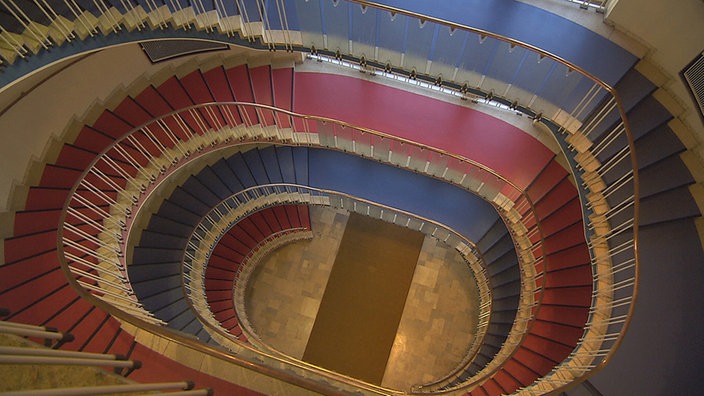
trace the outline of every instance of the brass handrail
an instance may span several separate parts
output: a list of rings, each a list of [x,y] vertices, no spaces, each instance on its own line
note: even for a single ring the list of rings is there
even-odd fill
[[[219,105],[237,105],[251,107],[259,109],[266,109],[286,114],[290,116],[298,116],[298,118],[307,119],[323,122],[328,122],[347,127],[354,128],[350,124],[342,123],[338,123],[331,119],[322,117],[302,116],[291,112],[281,111],[270,106],[233,102],[228,103],[222,103]],[[140,131],[148,128],[149,125],[172,116],[177,116],[182,113],[189,114],[195,114],[194,110],[216,105],[217,104],[201,104],[177,111],[172,112],[157,119],[144,124],[134,129],[134,131]],[[83,173],[79,180],[84,180],[91,170],[102,157],[130,135],[129,134],[124,137],[111,143],[90,165]],[[418,145],[406,139],[396,139],[389,135],[367,129],[358,128],[366,133],[397,141],[402,141],[409,144]],[[62,214],[61,224],[65,224],[67,210],[81,182],[79,181],[72,190],[67,200],[64,212]],[[63,228],[62,226],[59,246],[62,259],[62,263],[66,264],[66,259],[63,254]],[[512,185],[514,184],[504,178],[499,176],[493,171],[487,169],[487,172],[505,181],[506,185]],[[465,161],[463,162],[475,164],[482,169],[482,166],[474,161]],[[461,157],[453,154],[452,157],[460,159]],[[427,147],[423,146],[424,151],[430,149]]]
[[[572,63],[561,57],[535,46],[503,35],[430,16],[366,0],[346,0],[354,3],[416,18],[425,21],[429,21],[455,29],[459,29],[472,32],[484,36],[489,37],[521,47],[549,58],[583,75],[602,87],[613,97],[623,126],[629,149],[631,167],[633,172],[633,190],[634,194],[633,223],[633,252],[635,261],[634,280],[634,287],[631,301],[626,319],[619,337],[609,352],[597,366],[581,377],[582,380],[587,379],[600,370],[604,368],[623,341],[624,336],[630,326],[638,295],[640,264],[638,243],[640,203],[639,198],[640,186],[637,159],[635,155],[635,143],[626,112],[619,95],[615,89],[604,81],[578,65]],[[555,392],[565,389],[567,386],[560,386]],[[585,207],[584,197],[579,196],[582,201],[582,207]]]
[[[264,191],[261,196],[247,200],[236,199],[243,204],[250,202],[255,202],[264,197],[280,194],[289,194],[288,187],[290,187],[294,192],[303,193],[302,191],[310,191],[319,194],[315,196],[335,196],[349,199],[354,202],[359,202],[366,205],[382,208],[396,214],[400,214],[409,218],[414,218],[431,225],[436,228],[444,229],[469,246],[474,247],[474,254],[479,260],[481,267],[484,268],[483,259],[480,254],[476,249],[474,243],[451,228],[445,225],[431,219],[386,205],[338,191],[317,188],[288,183],[278,183],[251,187],[238,193],[233,196],[221,201],[221,204],[240,194],[245,194],[246,191]],[[470,362],[478,352],[478,348],[483,342],[486,331],[473,339],[473,347],[469,350],[471,355]],[[485,272],[478,272],[469,265],[468,265],[474,274],[474,277],[477,283],[484,282],[487,284],[491,283]],[[218,227],[221,231],[220,236],[238,219],[246,217],[248,213],[245,213],[235,219],[228,219],[224,216],[220,218],[227,224],[222,227]],[[287,192],[269,192],[267,188],[278,188],[280,187],[287,188]],[[491,308],[491,288],[489,288],[489,295],[483,298],[488,300],[487,310]],[[301,362],[296,359],[297,364],[309,365],[316,370],[320,368],[305,362]],[[209,256],[215,246],[205,246]],[[202,270],[205,274],[207,263],[207,257],[206,256]],[[186,283],[183,276],[182,286],[186,289],[190,288]],[[235,282],[236,282],[243,267],[240,265]],[[273,352],[283,355],[286,359],[293,359],[278,351]],[[182,265],[182,273],[184,272],[183,267],[185,267],[186,259],[184,258]],[[395,393],[395,390],[385,389],[390,393]],[[222,329],[214,328],[217,332],[222,333]],[[250,210],[258,210],[262,208],[258,206]],[[200,266],[190,265],[194,268],[200,268]],[[307,203],[318,205],[318,203]],[[215,208],[220,207],[219,203]],[[186,294],[190,296],[191,292]],[[204,220],[208,215],[203,217]],[[266,347],[273,349],[269,346]]]

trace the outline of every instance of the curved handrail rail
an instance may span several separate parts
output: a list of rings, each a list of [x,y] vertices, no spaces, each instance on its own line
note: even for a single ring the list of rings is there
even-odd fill
[[[633,235],[632,239],[633,251],[633,289],[626,318],[618,337],[607,353],[596,367],[579,377],[582,381],[604,368],[623,341],[624,336],[630,326],[638,294],[640,266],[638,243],[639,219],[640,206],[639,197],[640,188],[637,159],[635,155],[635,143],[626,112],[618,93],[612,86],[583,68],[561,57],[530,44],[502,35],[488,31],[426,15],[366,0],[347,0],[359,5],[384,10],[394,14],[400,14],[415,18],[421,21],[428,21],[448,27],[453,30],[458,29],[475,33],[485,37],[490,37],[512,45],[521,47],[551,59],[588,78],[607,92],[613,99],[613,106],[616,110],[621,121],[628,148],[630,165],[632,170],[633,190],[633,222],[631,228]],[[556,132],[565,133],[571,129],[571,120],[566,125],[562,126],[557,125]],[[509,107],[530,110],[528,108],[506,101]],[[583,209],[587,204],[583,191],[579,190]],[[536,119],[540,120],[543,118],[542,114],[535,114]],[[556,391],[564,389],[565,385],[557,387]],[[588,136],[590,131],[584,134]],[[467,87],[463,87],[463,92]]]
[[[554,55],[528,44],[486,31],[457,24],[399,9],[393,9],[393,12],[411,16],[420,20],[441,24],[452,28],[472,31],[485,37],[489,37],[522,47],[550,58],[589,78],[610,94],[615,103],[611,109],[615,109],[622,120],[623,132],[627,138],[629,151],[628,158],[631,162],[633,186],[633,214],[632,224],[626,226],[633,231],[633,279],[632,283],[633,291],[629,302],[625,320],[616,340],[609,349],[608,355],[604,356],[596,369],[602,368],[620,345],[629,326],[638,293],[639,266],[638,247],[639,180],[633,140],[623,106],[614,89],[586,71]],[[30,28],[29,33],[37,39],[41,47],[45,48],[52,44],[46,35],[35,28]],[[252,22],[248,16],[244,15],[244,33],[248,39],[253,40]],[[123,22],[113,18],[108,18],[107,30],[117,31],[121,29]],[[292,50],[295,42],[291,38],[289,29],[284,27],[284,42],[287,50]],[[20,42],[9,43],[10,48],[17,50],[20,57],[24,58],[27,54],[27,49],[22,47]],[[86,20],[77,17],[77,21],[81,23],[89,36],[99,34],[97,28],[86,26]],[[265,31],[265,36],[270,48],[276,48],[276,36],[270,31]],[[361,5],[390,10],[393,8],[361,0],[351,0]],[[71,30],[64,26],[59,28],[61,34],[69,41],[76,37]],[[187,29],[191,22],[180,23],[173,21],[174,26]],[[592,252],[599,247],[598,243],[606,243],[605,236],[602,241],[597,241],[592,244]],[[262,15],[264,25],[271,27],[267,15]],[[170,22],[166,20],[159,20],[157,24],[162,27],[166,26]],[[569,126],[558,128],[560,132],[572,132]],[[602,259],[594,257],[594,267],[597,268]],[[582,197],[583,207],[588,207],[589,203]],[[229,35],[233,28],[225,28]],[[12,2],[15,7],[21,10],[16,3]],[[537,118],[541,118],[541,114],[534,114]],[[132,12],[135,8],[131,8],[126,12]],[[588,136],[588,132],[581,136]],[[140,26],[145,26],[142,21]],[[19,18],[21,22],[27,22]],[[226,14],[221,17],[227,18]]]
[[[64,224],[68,224],[66,221],[66,214],[71,208],[71,202],[79,197],[77,192],[81,186],[81,191],[85,190],[97,194],[100,192],[89,182],[83,183],[88,175],[93,172],[92,176],[99,176],[103,182],[106,182],[106,175],[101,171],[93,171],[97,163],[110,151],[116,149],[119,143],[127,141],[132,149],[146,151],[146,149],[137,141],[131,133],[121,139],[114,142],[101,153],[83,173],[78,182],[72,190],[66,203],[62,218],[62,229],[60,241],[60,251],[62,255],[63,262],[66,263],[63,244],[67,242],[64,235],[63,228]],[[328,118],[320,117],[302,116],[291,112],[281,111],[270,106],[251,104],[233,102],[225,104],[219,104],[224,112],[229,109],[227,106],[243,106],[251,109],[255,109],[259,112],[266,110],[287,115],[289,117],[296,117],[302,120],[312,120],[315,122],[321,122],[334,124],[342,128],[353,128],[367,134],[413,146],[417,146],[424,151],[433,151],[433,149],[419,145],[404,139],[394,139],[388,135],[378,132],[366,129],[356,128],[344,123],[338,123]],[[147,134],[149,136],[154,137],[153,132],[148,127],[158,124],[164,133],[169,132],[171,137],[177,136],[169,128],[165,120],[170,116],[182,121],[186,115],[195,117],[198,113],[197,110],[201,110],[218,105],[213,103],[198,105],[170,113],[139,127],[134,129],[134,133],[139,132]],[[178,155],[171,154],[166,154],[166,149],[162,146],[162,152],[165,156],[166,165],[164,163],[152,170],[151,174],[144,169],[147,169],[136,162],[131,163],[139,172],[145,183],[158,184],[159,180],[164,178],[164,174],[167,173],[167,167],[173,165],[179,161]],[[148,189],[145,185],[132,181],[130,186],[133,190],[132,195],[127,198],[127,203],[120,204],[115,198],[106,197],[102,197],[103,201],[111,204],[123,211],[127,216],[132,215],[132,211],[131,206],[139,201],[139,195],[148,193]],[[122,220],[118,222],[122,233],[129,232],[130,228],[128,226],[129,220]],[[505,181],[505,185],[513,185],[510,181],[500,177],[493,171],[481,169],[496,178]],[[124,266],[120,265],[119,260],[114,263],[122,273],[124,271]],[[80,204],[86,204],[86,199],[82,198],[76,202]],[[193,153],[189,154],[188,149],[180,153],[185,157]],[[98,226],[93,221],[93,225],[103,231],[104,229],[103,225]],[[95,211],[100,212],[104,215],[110,214],[104,210],[98,210],[99,208]],[[115,234],[114,239],[119,241],[123,236]],[[194,141],[198,141],[198,137],[195,132],[192,136]],[[203,150],[204,146],[200,145],[193,151]],[[463,157],[455,155],[447,155],[459,159]],[[122,168],[116,167],[113,163],[112,167],[117,171]],[[477,164],[473,161],[464,161],[468,164]],[[213,116],[212,108],[210,110],[209,116]],[[185,149],[176,147],[176,151]],[[129,157],[123,153],[123,158]],[[111,220],[107,215],[106,221]],[[529,197],[526,202],[530,202]],[[72,215],[77,215],[73,211]],[[199,120],[203,122],[204,118]],[[66,247],[72,247],[70,244]],[[481,168],[479,164],[477,168]],[[92,256],[98,258],[105,258]]]
[[[434,229],[432,237],[440,230],[447,235],[442,241],[449,244],[448,239],[452,238],[452,247],[459,243],[463,243],[471,248],[470,253],[459,251],[463,257],[471,254],[479,260],[473,263],[467,260],[468,266],[473,273],[478,284],[490,284],[482,257],[472,242],[451,228],[431,219],[401,210],[382,204],[341,192],[288,183],[278,183],[251,187],[228,198],[212,209],[210,213],[204,217],[199,224],[210,224],[212,229],[216,230],[219,235],[214,235],[208,240],[217,241],[235,223],[245,217],[251,212],[273,205],[267,198],[281,196],[284,201],[320,205],[318,198],[332,196],[350,200],[355,203],[380,208],[388,213],[394,213],[395,217],[400,214],[404,219],[414,219]],[[184,256],[182,267],[184,286],[189,291],[186,295],[194,295],[190,291],[191,285],[186,280],[194,276],[185,276],[194,272],[202,273],[196,278],[201,278],[205,272],[207,265],[207,261],[215,246],[211,245],[203,247],[204,254],[189,254],[192,258]],[[257,201],[262,201],[262,206],[256,205],[235,216],[229,216],[224,212],[223,207],[238,209],[234,202],[244,206]],[[470,360],[475,356],[486,332],[478,332],[474,339],[468,353]],[[480,292],[480,305],[487,311],[491,309],[491,292],[489,287],[485,296]],[[488,312],[482,311],[479,316],[485,316],[485,323],[482,327],[481,323],[476,327],[485,329],[489,318]],[[206,220],[212,212],[217,212],[219,220],[215,221]],[[187,244],[196,252],[198,248],[192,246],[195,231]],[[305,195],[315,196],[309,201],[304,201]],[[290,194],[299,194],[298,201]],[[241,265],[236,276],[236,281],[242,269]],[[205,290],[196,290],[196,294]],[[250,192],[254,195],[251,199]]]

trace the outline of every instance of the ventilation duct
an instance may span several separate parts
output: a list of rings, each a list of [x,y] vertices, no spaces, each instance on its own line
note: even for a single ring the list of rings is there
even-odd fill
[[[154,40],[140,43],[143,49],[151,61],[154,63],[186,55],[203,52],[228,49],[230,47],[226,44],[203,40]]]
[[[704,53],[702,53],[689,64],[681,73],[682,76],[699,110],[699,114],[704,122]]]

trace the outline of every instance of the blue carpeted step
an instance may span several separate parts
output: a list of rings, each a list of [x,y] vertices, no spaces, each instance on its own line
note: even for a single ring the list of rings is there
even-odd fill
[[[636,141],[636,150],[638,161],[638,166],[642,169],[662,159],[681,152],[685,151],[685,147],[679,139],[667,125],[663,124],[656,128],[640,139]]]
[[[187,238],[182,236],[177,236],[149,229],[142,231],[140,239],[139,246],[146,247],[169,248],[182,249],[186,246]]]
[[[517,257],[515,251],[511,250],[505,252],[502,256],[497,257],[488,265],[487,270],[490,276],[500,273],[518,265]]]
[[[691,184],[695,182],[687,167],[682,161],[678,155],[673,155],[645,168],[640,170],[640,196],[642,199],[672,189]]]
[[[190,212],[198,216],[199,218],[203,216],[210,210],[211,206],[201,200],[183,187],[177,187],[170,196],[168,200],[169,201],[183,208],[187,208]]]
[[[234,194],[241,191],[245,188],[228,164],[228,160],[222,159],[211,166],[211,168],[220,180],[225,184],[228,189],[230,194]]]
[[[500,287],[503,285],[513,282],[520,279],[521,274],[517,263],[514,265],[509,267],[505,270],[491,275],[491,283],[493,287]]]
[[[164,217],[158,214],[153,214],[150,219],[148,229],[153,231],[171,235],[183,238],[187,238],[191,234],[192,228],[190,225]]]
[[[272,182],[269,178],[264,165],[262,158],[258,149],[255,149],[244,152],[242,155],[243,159],[246,163],[254,179],[256,185],[268,184]]]
[[[657,87],[638,71],[632,68],[625,74],[623,76],[615,86],[615,88],[626,111],[630,110],[638,103],[654,92]]]
[[[520,280],[517,280],[512,281],[499,285],[492,285],[492,298],[497,299],[501,299],[514,296],[520,294]]]
[[[168,290],[172,288],[177,287],[181,284],[181,272],[176,273],[166,274],[149,274],[147,278],[141,279],[133,278],[132,275],[130,280],[135,292],[139,296],[144,295],[148,295],[162,291]],[[162,264],[163,267],[180,268],[180,265],[172,265]],[[143,266],[135,266],[139,268]],[[134,274],[130,271],[130,275]],[[174,272],[172,270],[168,272]]]
[[[265,169],[265,171],[271,183],[284,183],[284,178],[282,172],[283,165],[278,157],[278,152],[277,147],[272,146],[259,150],[260,157]]]
[[[275,146],[275,153],[278,164],[278,170],[281,176],[281,182],[286,183],[296,183],[296,173],[292,147],[288,146]]]
[[[515,312],[518,306],[520,295],[515,295],[497,299],[492,299],[492,311],[500,312],[501,311],[511,311]]]
[[[491,267],[493,261],[498,259],[508,253],[514,250],[513,240],[508,232],[505,232],[503,236],[493,245],[486,251],[481,252],[485,262],[487,264],[490,274],[492,270]],[[504,228],[505,231],[505,225]]]
[[[630,128],[633,139],[636,141],[646,135],[651,131],[667,123],[672,117],[668,110],[650,95],[636,105],[632,110],[627,113]],[[628,144],[624,135],[621,135],[596,157],[603,163],[616,154],[620,148]],[[595,145],[601,144],[601,140],[605,139],[609,136],[604,134],[601,138],[594,141]]]
[[[133,265],[161,263],[179,263],[183,258],[183,250],[175,248],[159,248],[138,246],[134,248],[133,261]]]
[[[296,179],[296,183],[303,185],[308,185],[309,166],[308,157],[308,149],[304,147],[293,147],[292,150]]]
[[[700,215],[700,211],[687,186],[681,186],[661,193],[650,196],[641,200],[641,207],[640,225],[645,226],[673,220],[696,217]]]
[[[222,200],[219,196],[211,190],[209,185],[202,182],[195,176],[191,176],[179,187],[198,200],[210,209],[218,204]]]
[[[240,182],[243,186],[245,188],[251,187],[256,185],[256,182],[248,166],[247,162],[243,158],[242,154],[239,153],[232,156],[227,159],[227,163]]]
[[[506,236],[507,232],[505,225],[501,219],[497,219],[497,220],[482,238],[476,243],[476,247],[482,252],[486,252],[491,249],[494,245],[498,243]]]
[[[137,264],[128,265],[128,274],[131,282],[139,282],[150,279],[167,277],[181,274],[181,267],[180,263],[168,262],[166,263],[154,263],[135,265]]]
[[[209,191],[216,197],[218,201],[221,201],[233,194],[232,193],[227,185],[210,166],[207,166],[198,173],[194,178],[197,178],[201,185],[206,186]]]

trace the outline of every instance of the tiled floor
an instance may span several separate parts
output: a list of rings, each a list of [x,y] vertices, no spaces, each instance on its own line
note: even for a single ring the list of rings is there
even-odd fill
[[[421,252],[382,385],[391,388],[407,390],[413,385],[430,381],[450,372],[461,360],[472,340],[478,320],[478,292],[471,273],[457,252],[434,239],[426,237]],[[262,262],[253,275],[247,291],[247,309],[249,320],[261,339],[270,346],[294,358],[302,358],[316,316],[348,217],[346,212],[324,207],[311,207],[311,218],[315,238],[310,241],[298,242],[284,247],[274,252]]]

